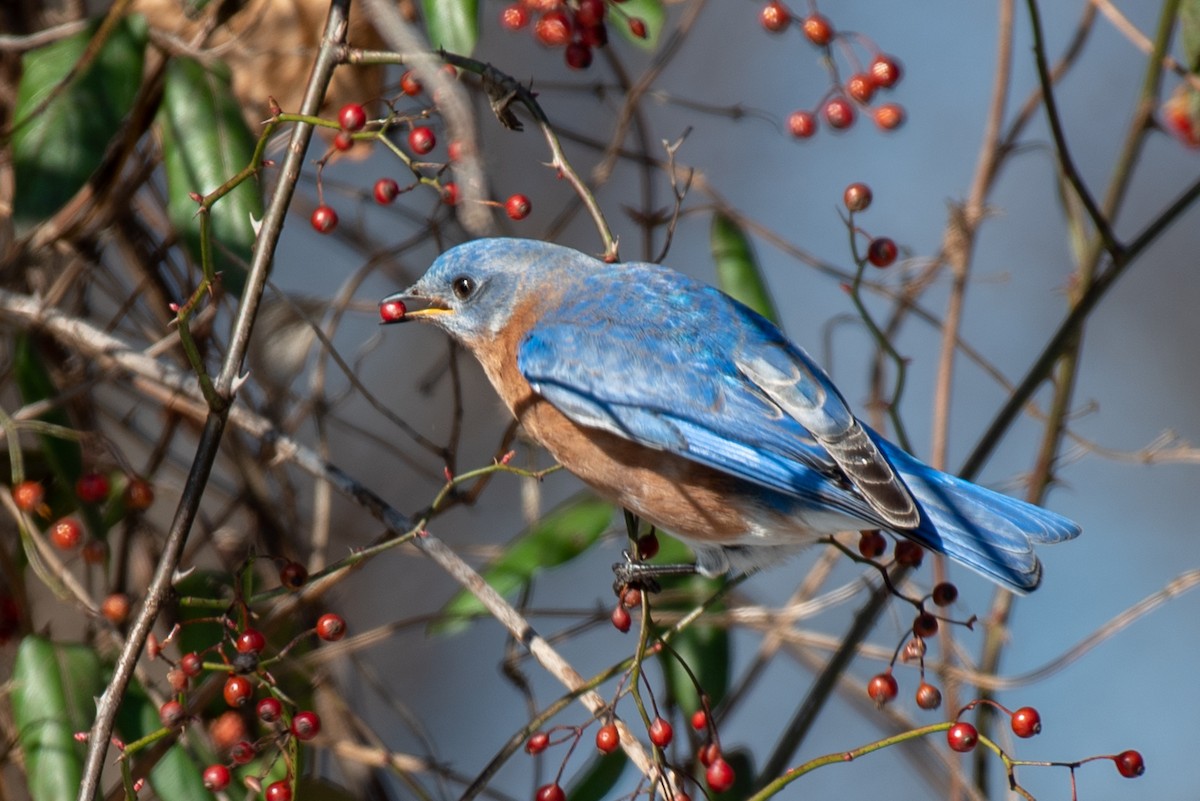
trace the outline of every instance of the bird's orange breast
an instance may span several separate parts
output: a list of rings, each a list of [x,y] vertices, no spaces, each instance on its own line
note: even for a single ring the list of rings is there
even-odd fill
[[[749,526],[745,516],[729,502],[737,494],[738,479],[670,453],[648,448],[609,432],[576,424],[534,391],[517,367],[517,347],[533,322],[532,308],[519,309],[503,332],[493,340],[465,343],[475,354],[497,392],[530,437],[542,445],[564,467],[592,487],[598,494],[634,512],[655,525],[696,541],[737,541],[747,533]]]

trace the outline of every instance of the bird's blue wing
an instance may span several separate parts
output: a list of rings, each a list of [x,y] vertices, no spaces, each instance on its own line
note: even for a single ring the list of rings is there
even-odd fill
[[[629,265],[586,278],[528,332],[518,351],[518,368],[535,390],[576,423],[612,432],[646,446],[675,453],[773,490],[883,526],[888,525],[806,424],[836,433],[858,423],[824,373],[767,321],[710,287],[673,272],[650,265]],[[796,403],[807,415],[785,408],[751,376],[781,375],[790,370]]]

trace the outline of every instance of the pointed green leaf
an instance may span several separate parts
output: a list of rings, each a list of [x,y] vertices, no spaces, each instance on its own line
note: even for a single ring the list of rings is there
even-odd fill
[[[73,733],[89,729],[95,713],[95,698],[102,690],[99,659],[91,649],[81,645],[56,644],[37,636],[28,636],[22,640],[15,659],[11,697],[16,736],[23,755],[30,796],[36,801],[58,801],[75,798],[82,778],[84,746],[74,740]]]
[[[245,122],[226,73],[218,64],[209,69],[192,59],[176,57],[167,66],[163,100],[157,121],[161,133],[168,192],[168,215],[178,231],[182,232],[194,259],[200,260],[200,221],[197,215],[198,205],[190,193],[207,194],[225,183],[250,163],[257,141]],[[244,263],[249,261],[256,236],[251,218],[261,219],[264,210],[258,181],[248,178],[215,203],[210,212],[214,269],[222,273],[222,285],[233,294],[239,296],[245,281]]]
[[[422,0],[422,7],[430,44],[435,50],[442,49],[455,54],[467,56],[471,54],[478,38],[478,0]]]
[[[16,187],[12,214],[19,230],[24,230],[56,213],[85,183],[101,162],[111,139],[122,135],[122,121],[131,109],[141,81],[145,43],[145,23],[139,16],[120,21],[89,67],[42,108],[42,102],[56,90],[82,56],[97,26],[24,54],[16,108],[12,152]]]
[[[629,761],[623,752],[619,749],[609,754],[602,754],[593,759],[582,773],[573,779],[566,797],[573,801],[604,801],[618,782]]]
[[[1187,67],[1193,74],[1200,73],[1200,0],[1181,0],[1179,11],[1181,38]]]
[[[716,265],[718,283],[722,290],[773,322],[778,322],[778,316],[768,290],[763,280],[752,245],[739,225],[731,218],[718,212],[713,218],[710,233],[710,245]]]
[[[529,529],[516,537],[501,556],[482,572],[483,578],[502,595],[509,595],[527,585],[538,570],[567,563],[592,546],[609,527],[612,519],[613,506],[585,492],[551,512]],[[458,593],[442,610],[440,620],[431,627],[433,633],[455,633],[464,629],[471,618],[486,611],[476,597],[465,590]]]
[[[665,649],[661,655],[668,696],[672,704],[690,712],[697,708],[698,694],[692,676],[713,705],[720,703],[729,688],[731,651],[728,633],[724,627],[706,624],[700,620],[675,636],[670,642],[674,655]],[[725,579],[711,579],[696,575],[669,585],[670,592],[655,600],[654,607],[663,610],[686,612],[706,601],[724,585]],[[695,562],[694,556],[684,544],[659,532],[660,548],[653,563],[668,564]],[[725,608],[721,603],[710,606],[711,611],[720,611]],[[686,670],[680,660],[688,666]]]
[[[661,0],[627,0],[621,4],[609,4],[608,29],[616,28],[625,38],[644,49],[651,50],[656,48],[666,21],[666,12]],[[645,27],[645,37],[639,37],[633,31],[634,20],[639,20]]]

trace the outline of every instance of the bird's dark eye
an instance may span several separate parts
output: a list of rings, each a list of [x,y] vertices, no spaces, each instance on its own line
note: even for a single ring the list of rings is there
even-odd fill
[[[460,276],[453,279],[452,284],[452,289],[456,297],[461,300],[465,300],[475,291],[476,285],[474,280],[467,276]]]

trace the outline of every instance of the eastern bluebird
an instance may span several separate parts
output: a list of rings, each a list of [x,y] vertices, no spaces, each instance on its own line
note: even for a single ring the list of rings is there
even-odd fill
[[[926,466],[858,420],[825,372],[771,322],[718,290],[665,267],[646,263],[608,264],[560,245],[518,239],[482,239],[458,246],[440,256],[417,284],[383,301],[417,301],[425,307],[406,312],[404,318],[432,322],[472,352],[517,420],[557,461],[607,499],[689,542],[697,556],[696,570],[706,575],[750,571],[773,563],[818,539],[845,530],[886,529],[954,559],[1018,593],[1036,589],[1042,573],[1032,543],[1053,543],[1078,536],[1080,527],[1061,516]]]

